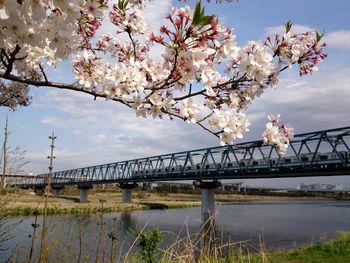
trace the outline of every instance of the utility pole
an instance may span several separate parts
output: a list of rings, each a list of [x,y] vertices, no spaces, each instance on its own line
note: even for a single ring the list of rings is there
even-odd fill
[[[45,253],[46,248],[45,244],[46,234],[46,227],[47,209],[48,197],[50,192],[51,186],[51,181],[53,165],[53,159],[55,159],[55,157],[53,154],[55,146],[54,145],[54,141],[57,137],[56,138],[53,131],[52,134],[49,138],[51,141],[51,146],[50,144],[51,149],[50,156],[48,156],[49,162],[49,171],[46,189],[45,190],[45,194],[44,213],[43,222],[41,239],[40,252],[39,263],[41,263],[46,262]]]
[[[3,149],[2,153],[3,161],[3,169],[1,179],[1,189],[4,189],[6,186],[6,178],[7,160],[7,148],[8,130],[8,117],[6,114],[6,122],[4,130],[4,136]]]

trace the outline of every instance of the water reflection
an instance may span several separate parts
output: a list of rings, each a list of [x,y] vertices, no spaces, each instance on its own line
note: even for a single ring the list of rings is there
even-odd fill
[[[232,205],[223,205],[218,207],[218,214],[213,228],[209,232],[201,228],[201,213],[199,208],[139,211],[104,214],[104,237],[101,247],[104,255],[108,258],[111,253],[111,240],[107,235],[113,231],[114,222],[116,222],[116,231],[117,240],[115,246],[115,258],[120,260],[127,252],[132,253],[136,252],[134,230],[141,229],[150,230],[158,226],[162,233],[162,248],[166,249],[171,246],[181,249],[181,245],[174,246],[174,240],[181,240],[185,242],[190,242],[187,237],[196,238],[205,242],[215,242],[207,247],[211,248],[215,245],[221,245],[226,242],[249,241],[244,243],[249,248],[259,246],[259,238],[263,241],[267,248],[289,248],[303,245],[320,240],[320,238],[329,239],[335,236],[337,230],[350,230],[350,202],[324,201],[309,201],[305,202],[264,202],[244,203]],[[52,258],[61,258],[63,262],[75,262],[78,257],[79,248],[84,258],[93,262],[95,258],[97,243],[99,236],[99,215],[92,215],[82,218],[80,222],[78,217],[74,215],[66,215],[62,216],[49,216],[48,223],[49,227],[48,238]],[[10,243],[10,250],[0,253],[0,262],[4,262],[12,254],[22,259],[28,259],[30,248],[31,235],[33,231],[31,224],[34,223],[35,217],[24,217],[22,223],[13,230],[14,239]],[[38,252],[41,225],[37,234],[34,250]],[[206,240],[201,237],[202,231],[210,233]],[[42,217],[38,217],[38,223],[42,225]],[[205,247],[205,245],[198,242],[194,245]],[[211,236],[215,232],[215,239]],[[82,238],[82,243],[78,242]]]
[[[120,221],[121,229],[125,232],[126,232],[130,229],[135,229],[136,227],[136,223],[134,219],[133,221],[132,214],[130,211],[122,211],[120,215]]]

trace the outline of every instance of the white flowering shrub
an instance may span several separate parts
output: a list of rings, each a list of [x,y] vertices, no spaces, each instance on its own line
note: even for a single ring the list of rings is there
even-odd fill
[[[187,6],[180,8],[173,8],[166,18],[168,27],[164,24],[157,32],[149,32],[147,25],[141,15],[142,1],[138,0],[130,1],[120,0],[113,4],[103,0],[0,0],[0,78],[17,84],[0,84],[0,104],[15,109],[17,105],[25,105],[29,104],[28,85],[45,86],[74,90],[121,103],[135,110],[136,116],[159,118],[165,117],[178,118],[197,124],[219,138],[222,144],[231,144],[237,138],[242,138],[251,125],[243,111],[268,88],[277,86],[280,73],[295,64],[299,66],[300,75],[311,74],[317,70],[316,64],[323,61],[327,56],[323,51],[324,44],[320,42],[322,36],[316,32],[307,32],[295,35],[291,34],[291,22],[285,25],[285,34],[267,38],[263,43],[251,41],[242,47],[237,45],[233,29],[222,26],[216,16],[206,16],[199,2],[193,11]],[[265,142],[274,145],[283,154],[292,135],[292,129],[285,126],[277,127],[277,121],[271,117],[263,136]],[[51,82],[44,70],[47,66],[54,67],[62,60],[71,60],[76,81],[72,84]],[[111,23],[116,27],[113,31],[100,33],[101,37],[97,40],[96,33],[100,28],[103,18],[108,12]],[[149,54],[152,46],[161,46],[164,51],[161,60],[153,59]]]

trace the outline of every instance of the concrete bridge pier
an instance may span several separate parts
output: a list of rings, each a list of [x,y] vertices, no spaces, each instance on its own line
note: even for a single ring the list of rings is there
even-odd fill
[[[215,180],[209,181],[205,181],[199,180],[201,181],[195,181],[193,184],[197,187],[201,189],[201,203],[202,223],[205,224],[210,223],[214,223],[216,210],[215,209],[215,189],[221,186],[221,182]]]
[[[58,196],[59,198],[62,191],[64,188],[64,186],[62,185],[52,185],[53,193],[54,197],[58,198]]]
[[[43,196],[45,191],[45,186],[43,185],[37,185],[39,186],[35,186],[34,189],[34,193],[39,196]]]
[[[138,187],[137,183],[119,183],[119,186],[122,190],[122,203],[132,203],[132,189]]]
[[[80,184],[79,183],[78,188],[80,191],[80,197],[79,202],[82,203],[86,203],[88,200],[88,190],[93,188],[93,185],[91,184]]]
[[[216,245],[215,230],[215,212],[216,214],[215,205],[215,189],[222,185],[221,183],[215,180],[208,181],[204,181],[200,180],[201,181],[195,181],[194,184],[197,187],[201,189],[201,204],[202,222],[202,226],[201,231],[202,239],[200,245],[206,252],[209,255],[215,252]]]

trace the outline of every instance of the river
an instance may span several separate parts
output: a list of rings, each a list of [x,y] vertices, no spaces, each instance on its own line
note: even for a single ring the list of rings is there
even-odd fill
[[[350,231],[350,202],[346,201],[275,201],[271,202],[247,202],[236,204],[223,204],[217,206],[216,232],[220,239],[226,242],[243,241],[243,246],[249,247],[252,253],[262,240],[268,250],[283,248],[289,248],[298,247],[319,241],[323,241],[335,238],[337,230],[345,230]],[[105,234],[111,233],[114,221],[117,236],[116,257],[121,258],[127,253],[135,239],[131,229],[152,229],[158,226],[162,233],[162,247],[165,248],[174,241],[174,236],[183,237],[200,232],[201,222],[200,206],[195,208],[189,208],[162,210],[147,210],[128,212],[109,213],[103,215],[104,225],[103,230]],[[79,240],[79,226],[81,230],[82,244],[82,253],[88,260],[94,261],[99,234],[99,215],[94,215],[81,219],[74,215],[49,216],[48,222],[49,228],[48,237],[50,254],[52,258],[62,257],[62,262],[75,262]],[[20,259],[27,259],[30,251],[31,236],[33,229],[34,217],[13,218],[13,221],[24,220],[11,231],[14,237],[9,243],[10,247],[7,251],[0,252],[0,261],[4,263],[11,255]],[[107,258],[110,252],[110,239],[106,237],[101,246]],[[38,224],[42,223],[42,217],[38,217]],[[135,245],[130,251],[135,251]],[[38,249],[38,241],[35,248]],[[81,220],[81,224],[77,223]]]

